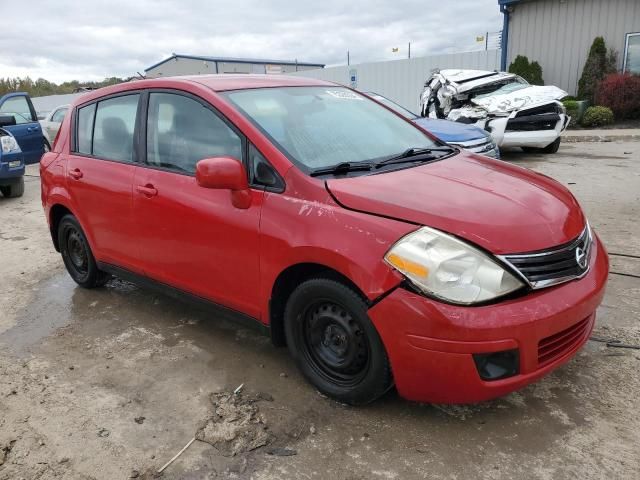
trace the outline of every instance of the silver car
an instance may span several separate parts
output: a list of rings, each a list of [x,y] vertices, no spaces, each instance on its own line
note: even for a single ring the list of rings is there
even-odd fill
[[[44,119],[40,121],[45,139],[45,148],[51,149],[51,147],[60,128],[62,122],[69,108],[69,105],[62,105],[49,112]]]

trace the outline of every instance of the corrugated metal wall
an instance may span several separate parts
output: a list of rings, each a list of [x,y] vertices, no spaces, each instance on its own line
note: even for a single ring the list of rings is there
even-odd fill
[[[419,96],[424,86],[425,81],[430,77],[432,70],[454,68],[490,70],[500,69],[500,50],[481,51],[424,57],[408,59],[369,63],[347,66],[331,67],[294,73],[297,75],[331,81],[350,86],[350,72],[355,71],[357,82],[357,89],[363,91],[372,91],[383,95],[413,111],[418,111]]]
[[[508,45],[508,60],[509,64],[518,54],[526,55],[530,61],[537,60],[542,67],[545,84],[559,86],[574,95],[591,44],[596,36],[603,36],[608,47],[616,49],[619,54],[619,68],[621,68],[624,51],[625,33],[640,32],[640,0],[536,0],[515,5],[510,17],[510,25]]]

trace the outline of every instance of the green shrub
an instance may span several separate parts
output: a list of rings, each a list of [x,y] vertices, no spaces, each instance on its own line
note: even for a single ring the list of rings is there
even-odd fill
[[[528,57],[520,55],[518,55],[510,65],[508,69],[509,73],[514,73],[520,76],[533,85],[545,85],[542,76],[542,69],[539,63],[536,60],[530,63]]]
[[[608,52],[603,37],[596,37],[593,42],[583,69],[578,85],[578,98],[595,103],[595,95],[599,84],[605,76],[616,71],[617,54],[613,49]]]
[[[566,113],[571,117],[570,126],[575,126],[577,123],[580,111],[579,110],[579,106],[578,101],[565,98],[562,102],[566,109]]]
[[[608,125],[613,123],[614,119],[614,115],[611,109],[607,107],[599,106],[592,106],[587,109],[582,119],[582,125],[585,127],[598,127]]]

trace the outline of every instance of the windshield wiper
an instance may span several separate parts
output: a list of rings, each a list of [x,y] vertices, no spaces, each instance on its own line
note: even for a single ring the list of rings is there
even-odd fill
[[[370,162],[342,162],[332,166],[315,169],[310,172],[310,176],[317,176],[327,174],[343,174],[354,171],[371,170],[374,165]]]
[[[386,159],[377,163],[375,168],[379,168],[384,165],[385,165],[416,161],[427,161],[436,159],[438,157],[429,154],[436,152],[453,153],[455,149],[449,146],[445,146],[441,147],[421,148],[410,148],[398,155]]]

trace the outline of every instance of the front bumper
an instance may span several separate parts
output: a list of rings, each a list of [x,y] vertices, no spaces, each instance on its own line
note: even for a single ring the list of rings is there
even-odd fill
[[[532,292],[522,297],[485,306],[469,307],[445,304],[399,288],[394,291],[370,309],[369,314],[381,337],[389,355],[397,390],[402,397],[414,401],[440,403],[475,403],[504,395],[535,381],[569,360],[587,341],[595,321],[595,312],[603,297],[609,268],[607,253],[596,235],[589,273],[583,278],[557,286]],[[519,373],[504,379],[487,381],[481,379],[472,355],[518,349],[519,361]],[[575,332],[578,326],[580,331],[571,334],[571,341],[551,358],[545,357],[544,363],[539,362],[541,343],[566,331]]]
[[[13,183],[25,174],[25,166],[22,152],[16,153],[0,154],[0,185]]]
[[[555,141],[564,131],[567,127],[570,120],[569,116],[563,113],[558,114],[559,119],[556,123],[554,129],[522,131],[513,131],[507,129],[507,124],[510,119],[514,118],[515,112],[508,117],[499,117],[487,121],[485,128],[489,129],[494,140],[500,148],[511,147],[527,147],[542,148],[546,147]]]

